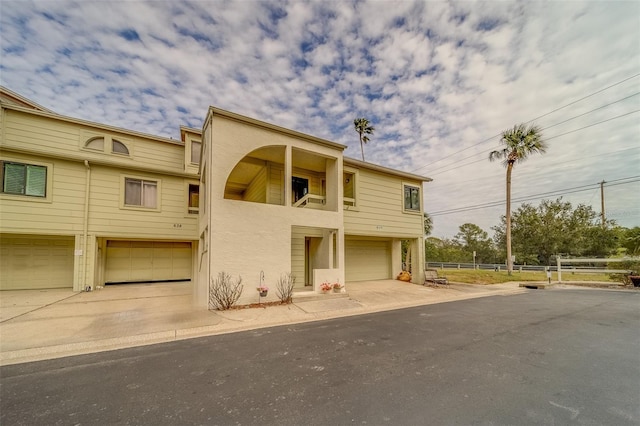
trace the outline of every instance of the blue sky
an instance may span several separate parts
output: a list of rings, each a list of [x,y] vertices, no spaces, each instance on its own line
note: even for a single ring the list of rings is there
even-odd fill
[[[224,1],[172,2],[121,1],[117,2],[19,1],[0,2],[0,84],[58,113],[158,135],[179,138],[180,124],[199,128],[210,105],[345,144],[348,157],[360,158],[360,147],[352,122],[355,117],[367,117],[377,129],[364,149],[367,161],[432,177],[434,181],[425,186],[426,211],[434,214],[434,237],[452,237],[462,223],[473,222],[489,232],[504,212],[504,167],[486,160],[490,151],[499,147],[499,134],[515,124],[535,119],[549,143],[549,151],[515,167],[513,198],[528,198],[537,206],[540,194],[601,208],[598,182],[605,181],[606,215],[624,226],[640,226],[640,18],[640,2],[510,2],[422,2],[400,1],[312,2]],[[493,202],[496,206],[453,213],[446,211]]]

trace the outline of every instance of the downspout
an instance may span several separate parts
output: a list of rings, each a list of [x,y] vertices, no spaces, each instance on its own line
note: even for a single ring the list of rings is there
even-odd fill
[[[88,160],[84,160],[84,164],[86,169],[86,183],[85,194],[84,213],[83,236],[83,282],[85,291],[92,291],[92,285],[87,285],[87,275],[88,257],[87,253],[88,247],[88,224],[89,202],[89,198],[91,175],[91,169]]]

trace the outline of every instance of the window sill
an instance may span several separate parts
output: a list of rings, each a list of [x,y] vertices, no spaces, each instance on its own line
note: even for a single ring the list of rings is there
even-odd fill
[[[139,206],[125,205],[124,205],[119,208],[126,210],[138,211],[147,212],[160,212],[162,211],[158,208],[151,208]]]
[[[419,210],[417,210],[403,209],[403,213],[408,214],[418,215],[422,215],[422,212]]]
[[[41,203],[52,203],[52,197],[49,196],[43,197],[32,196],[15,194],[5,193],[0,193],[0,198],[7,200],[23,201]]]

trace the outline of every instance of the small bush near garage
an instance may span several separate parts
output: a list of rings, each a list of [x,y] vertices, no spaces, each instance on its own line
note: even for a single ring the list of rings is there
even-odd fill
[[[237,280],[233,281],[231,275],[221,271],[216,279],[211,279],[209,289],[209,309],[222,310],[228,310],[237,302],[241,295],[243,290],[242,279],[239,275]]]
[[[292,297],[294,289],[296,279],[294,275],[290,273],[285,273],[279,278],[277,283],[276,290],[277,295],[283,304],[292,303]]]

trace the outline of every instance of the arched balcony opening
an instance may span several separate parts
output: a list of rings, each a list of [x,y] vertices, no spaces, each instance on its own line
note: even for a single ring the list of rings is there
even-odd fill
[[[227,199],[278,205],[284,205],[285,195],[284,177],[285,173],[285,146],[266,146],[253,151],[238,162],[229,175],[225,185],[224,198]]]

